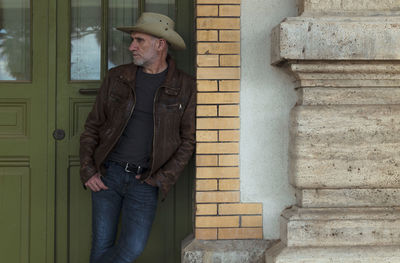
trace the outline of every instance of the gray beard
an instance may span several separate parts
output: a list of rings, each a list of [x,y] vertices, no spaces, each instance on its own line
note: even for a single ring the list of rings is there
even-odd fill
[[[133,63],[138,66],[143,66],[145,64],[143,59],[137,58],[133,57]]]

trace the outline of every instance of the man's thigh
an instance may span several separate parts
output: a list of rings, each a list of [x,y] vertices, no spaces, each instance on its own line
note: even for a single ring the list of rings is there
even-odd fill
[[[158,201],[158,188],[145,183],[141,183],[138,179],[134,179],[134,182],[131,184],[123,201],[122,210],[122,228],[120,241],[131,247],[144,247],[147,241],[155,215]]]
[[[93,240],[93,246],[95,250],[97,247],[102,248],[112,246],[115,240],[119,217],[122,205],[122,198],[119,192],[119,177],[118,170],[114,169],[112,165],[107,168],[107,175],[101,179],[108,188],[107,190],[103,190],[96,192],[92,192],[92,218]]]

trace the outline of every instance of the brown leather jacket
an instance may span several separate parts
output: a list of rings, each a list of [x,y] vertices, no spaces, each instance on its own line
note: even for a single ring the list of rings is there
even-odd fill
[[[165,81],[157,91],[154,100],[154,129],[153,146],[149,170],[141,176],[141,180],[159,187],[164,198],[177,180],[193,153],[195,145],[195,122],[196,100],[196,87],[194,79],[176,68],[174,61],[167,57],[169,67]],[[104,161],[117,142],[129,120],[135,106],[135,80],[137,67],[133,64],[126,64],[110,70],[104,80],[98,94],[94,105],[86,121],[84,130],[80,138],[80,161],[81,165],[80,172],[82,183],[84,183],[99,170],[102,175],[105,175]]]

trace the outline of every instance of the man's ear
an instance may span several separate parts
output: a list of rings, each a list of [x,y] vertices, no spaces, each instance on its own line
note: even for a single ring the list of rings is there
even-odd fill
[[[159,44],[158,42],[158,47],[160,50],[167,46],[167,41],[164,39],[160,39]]]

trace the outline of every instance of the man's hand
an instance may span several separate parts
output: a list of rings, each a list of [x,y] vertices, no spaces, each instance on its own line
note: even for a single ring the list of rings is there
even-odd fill
[[[100,173],[95,173],[85,184],[85,186],[91,189],[92,191],[97,192],[101,190],[107,190],[108,188],[102,181],[100,177],[101,177]]]

